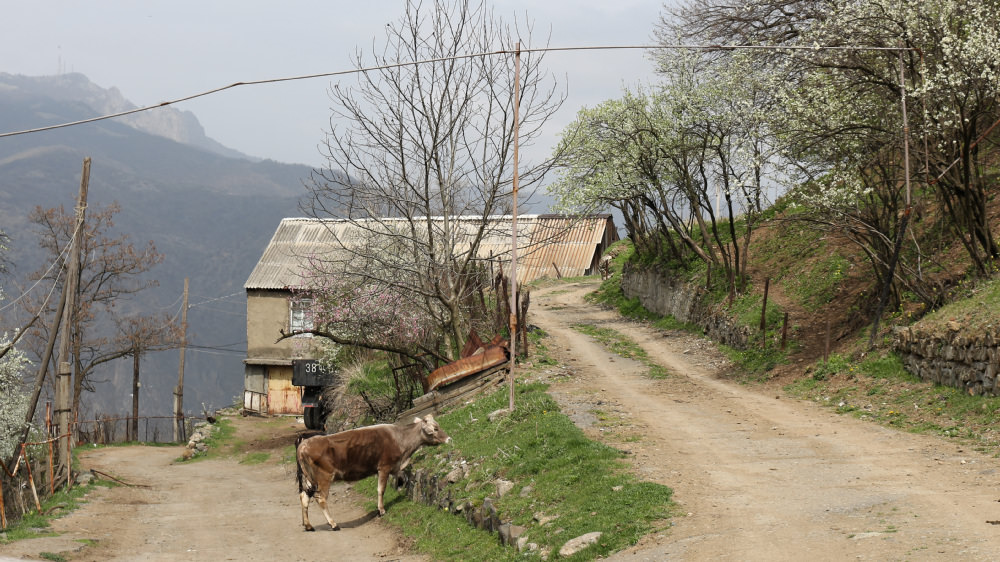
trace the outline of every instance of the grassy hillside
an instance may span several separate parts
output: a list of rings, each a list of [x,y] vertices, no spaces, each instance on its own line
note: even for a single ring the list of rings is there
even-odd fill
[[[908,431],[932,433],[959,440],[986,451],[1000,455],[1000,437],[994,429],[1000,418],[1000,397],[969,396],[958,389],[923,382],[905,371],[892,346],[894,328],[914,325],[924,333],[942,333],[957,323],[971,336],[1000,327],[1000,274],[984,278],[973,276],[958,242],[943,236],[929,216],[914,222],[914,237],[923,242],[927,276],[932,276],[945,292],[945,304],[928,313],[914,296],[905,294],[901,306],[884,314],[875,346],[868,343],[877,290],[864,254],[838,232],[825,231],[795,220],[795,214],[779,202],[765,226],[757,230],[751,243],[750,290],[729,305],[724,294],[708,293],[718,309],[752,328],[757,336],[748,350],[722,348],[737,366],[728,375],[749,384],[761,385],[834,408],[839,412]],[[650,321],[661,328],[698,330],[669,318],[659,318],[642,308],[636,300],[624,299],[619,288],[620,270],[626,260],[637,260],[628,241],[624,241],[614,262],[615,272],[592,299],[617,308],[625,315]],[[759,326],[765,279],[769,279],[767,326],[766,335],[760,335]],[[789,343],[785,350],[779,349],[781,316],[789,314]],[[705,285],[704,269],[695,268],[685,273],[690,283]],[[995,203],[990,211],[995,218],[999,212]]]

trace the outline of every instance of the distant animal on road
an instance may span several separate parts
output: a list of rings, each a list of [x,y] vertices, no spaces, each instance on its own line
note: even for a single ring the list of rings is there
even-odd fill
[[[424,419],[416,417],[412,423],[404,426],[382,424],[354,429],[330,435],[300,436],[296,442],[297,480],[302,510],[302,521],[306,532],[315,530],[308,520],[308,510],[311,498],[315,498],[332,530],[340,530],[328,511],[327,500],[331,483],[335,480],[353,482],[378,473],[378,509],[380,516],[385,514],[383,497],[389,474],[396,475],[409,464],[411,455],[424,445],[437,445],[451,440],[429,413]]]

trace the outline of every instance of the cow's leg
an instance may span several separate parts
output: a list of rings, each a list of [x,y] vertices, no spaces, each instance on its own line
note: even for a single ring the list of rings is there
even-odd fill
[[[377,487],[378,501],[378,507],[379,515],[382,516],[385,514],[384,503],[384,494],[386,487],[389,474],[388,470],[380,470],[378,474],[378,483]]]
[[[314,531],[313,527],[310,523],[308,517],[308,509],[310,501],[310,496],[304,491],[300,493],[300,501],[302,508],[302,519],[304,527],[306,531]]]
[[[328,509],[327,502],[331,481],[328,479],[324,479],[325,484],[321,484],[318,488],[316,495],[317,500],[327,521],[331,527],[331,530],[339,531],[340,529],[336,522],[332,519]]]

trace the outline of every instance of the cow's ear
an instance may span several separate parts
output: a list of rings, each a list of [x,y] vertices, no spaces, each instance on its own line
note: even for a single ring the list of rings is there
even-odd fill
[[[423,420],[419,417],[415,417],[414,422],[412,423],[419,424],[423,422]]]

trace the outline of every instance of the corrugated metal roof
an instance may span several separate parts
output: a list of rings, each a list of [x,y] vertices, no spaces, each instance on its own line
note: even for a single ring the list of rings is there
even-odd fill
[[[338,254],[347,255],[343,248],[370,243],[371,233],[396,231],[399,235],[409,237],[409,228],[422,229],[419,223],[413,225],[405,219],[370,219],[366,220],[287,218],[282,221],[245,284],[245,289],[282,289],[298,285],[311,257],[335,259]],[[562,215],[518,215],[518,283],[525,283],[544,277],[562,276],[576,276],[593,273],[597,258],[595,254],[603,242],[617,240],[617,234],[611,215],[566,216]],[[479,229],[483,225],[483,234],[478,249],[477,258],[502,263],[504,270],[510,272],[511,216],[490,216],[484,226],[481,217],[458,217],[449,221],[450,239],[457,253],[466,252]],[[431,217],[435,232],[444,232],[444,218]]]

